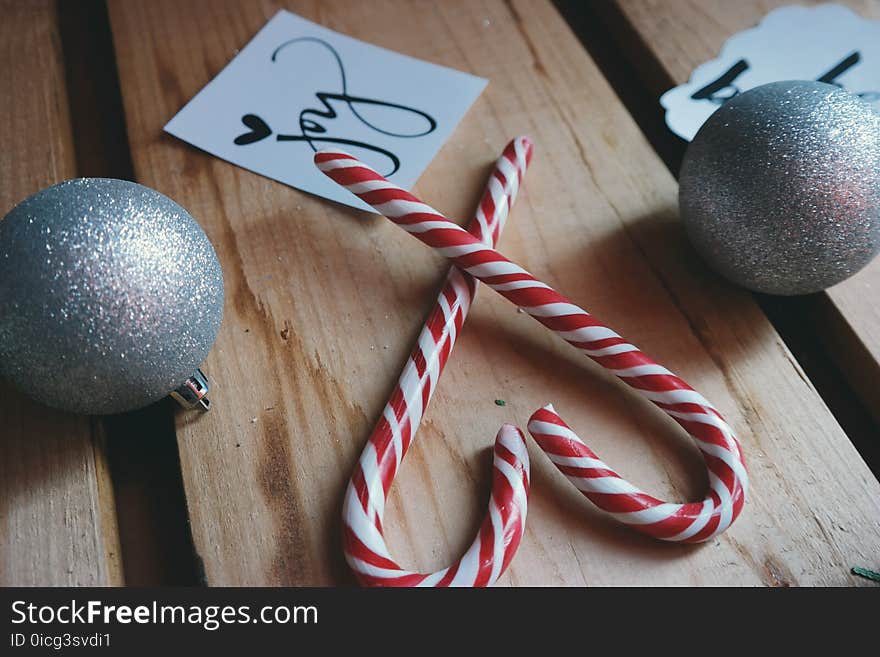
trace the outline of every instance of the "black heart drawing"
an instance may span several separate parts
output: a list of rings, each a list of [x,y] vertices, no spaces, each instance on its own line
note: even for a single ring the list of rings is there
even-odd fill
[[[242,123],[250,129],[250,132],[243,133],[234,139],[235,145],[248,145],[259,141],[271,135],[272,131],[266,123],[259,116],[252,114],[247,114],[242,117]]]

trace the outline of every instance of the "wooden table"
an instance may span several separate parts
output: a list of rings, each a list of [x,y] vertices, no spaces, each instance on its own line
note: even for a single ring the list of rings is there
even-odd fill
[[[701,584],[760,585],[861,584],[851,566],[877,567],[880,556],[880,485],[754,298],[713,275],[686,244],[677,217],[675,181],[590,55],[554,6],[545,0],[252,2],[173,0],[68,3],[28,2],[3,1],[1,82],[4,102],[2,212],[44,185],[80,174],[128,175],[176,199],[199,219],[219,253],[227,289],[224,325],[205,367],[214,382],[214,409],[203,417],[178,413],[172,428],[166,406],[149,412],[158,420],[144,426],[142,413],[106,421],[52,413],[0,387],[0,584],[135,584],[204,582],[209,585],[351,584],[341,553],[339,516],[344,485],[439,287],[447,265],[386,221],[322,201],[214,158],[162,133],[162,127],[282,5],[326,26],[390,49],[489,78],[490,83],[414,190],[453,217],[468,216],[489,166],[509,137],[526,132],[537,141],[535,161],[501,244],[505,252],[597,314],[710,397],[740,433],[752,482],[744,514],[727,533],[703,546],[667,545],[635,535],[591,507],[531,444],[533,479],[528,528],[504,585]],[[481,294],[389,501],[386,528],[392,550],[403,564],[434,570],[459,555],[476,528],[488,488],[488,448],[501,421],[524,425],[531,411],[551,399],[601,456],[640,486],[669,499],[699,498],[707,482],[697,451],[671,422],[493,294]],[[715,54],[726,37],[754,22],[774,3],[750,2],[733,12],[720,1],[695,3],[624,0],[580,7],[586,17],[611,26],[582,37],[591,49],[630,50],[635,35],[648,66],[639,82],[654,96]],[[855,303],[877,289],[878,263],[826,294],[834,312],[818,318],[847,355],[860,354],[852,382],[869,405],[880,381],[876,304]],[[153,445],[168,458],[151,458],[148,477],[130,465]],[[880,15],[880,3],[852,3],[867,15]],[[99,36],[82,39],[83,24]]]

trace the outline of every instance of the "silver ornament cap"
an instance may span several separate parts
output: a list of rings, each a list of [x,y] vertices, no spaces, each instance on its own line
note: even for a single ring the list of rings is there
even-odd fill
[[[143,407],[175,391],[193,405],[203,402],[208,383],[198,369],[214,343],[221,322],[224,296],[222,273],[215,251],[201,227],[180,205],[156,191],[129,181],[93,178],[69,180],[40,191],[20,203],[0,223],[0,375],[33,398],[49,406],[84,414],[112,414]]]
[[[707,120],[687,149],[681,170],[679,199],[682,219],[691,242],[706,261],[726,278],[747,288],[771,294],[788,295],[812,293],[839,283],[865,266],[880,251],[880,115],[864,100],[835,86],[819,82],[791,81],[766,84],[730,99]]]

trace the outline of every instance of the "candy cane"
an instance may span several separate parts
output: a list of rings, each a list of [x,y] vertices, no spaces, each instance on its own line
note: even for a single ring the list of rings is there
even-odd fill
[[[384,539],[382,527],[386,498],[400,463],[410,445],[476,293],[476,280],[453,266],[400,377],[399,381],[356,467],[348,486],[343,509],[345,558],[362,584],[382,586],[486,586],[494,583],[507,567],[519,544],[525,525],[529,487],[529,463],[523,435],[516,427],[505,424],[497,435],[494,447],[493,483],[488,512],[473,543],[461,559],[451,566],[431,574],[414,573],[398,566],[391,557]],[[494,245],[497,241],[515,197],[532,152],[531,141],[521,137],[510,142],[496,164],[468,232],[478,241]],[[353,186],[359,193],[367,193],[375,187],[372,181],[366,180]]]
[[[352,192],[413,235],[492,288],[622,380],[673,418],[692,438],[700,450],[709,474],[709,491],[702,502],[680,504],[664,502],[649,495],[621,478],[592,452],[556,414],[551,405],[536,411],[529,421],[529,431],[557,468],[590,500],[624,524],[653,537],[669,541],[692,542],[705,541],[725,531],[742,510],[748,481],[739,444],[717,409],[682,380],[573,303],[492,248],[484,244],[408,192],[397,187],[347,153],[329,148],[314,155],[316,165],[329,177]]]

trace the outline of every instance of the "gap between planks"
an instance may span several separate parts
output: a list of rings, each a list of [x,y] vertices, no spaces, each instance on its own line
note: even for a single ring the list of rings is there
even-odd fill
[[[199,569],[193,550],[181,480],[173,419],[174,405],[165,400],[148,408],[92,421],[99,435],[101,486],[114,501],[113,507],[105,511],[105,517],[117,527],[122,572],[118,582],[136,586],[189,585],[200,583]],[[134,180],[107,10],[104,0],[59,0],[58,21],[64,61],[76,164],[76,175],[82,177],[107,177]]]

